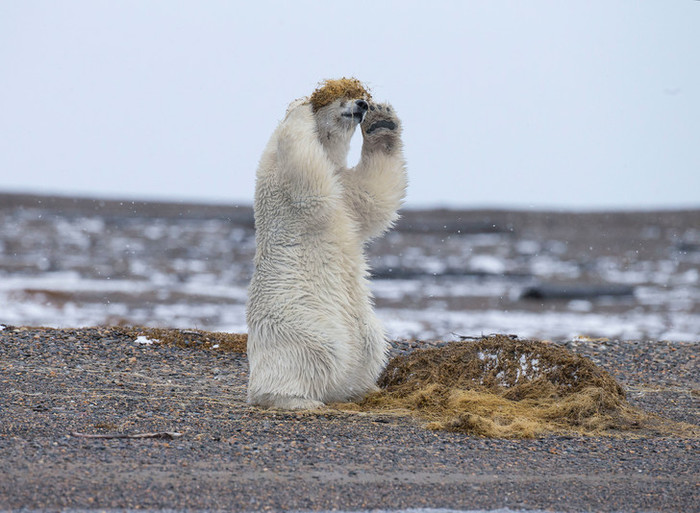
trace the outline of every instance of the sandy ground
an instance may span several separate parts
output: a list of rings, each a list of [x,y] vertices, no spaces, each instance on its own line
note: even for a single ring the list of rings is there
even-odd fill
[[[246,354],[191,347],[140,344],[119,330],[107,328],[71,330],[5,328],[0,333],[0,510],[33,509],[48,510],[129,508],[209,510],[311,510],[425,507],[471,509],[548,509],[558,511],[641,511],[688,512],[700,510],[700,439],[553,436],[532,440],[497,440],[426,430],[415,419],[382,415],[360,415],[329,411],[317,413],[286,413],[261,410],[245,405]],[[676,420],[700,424],[700,390],[697,345],[665,342],[578,342],[567,343],[569,348],[590,357],[624,385],[633,404]],[[134,434],[165,431],[182,433],[175,439],[85,439],[70,433]],[[410,350],[406,343],[396,345],[394,353]]]

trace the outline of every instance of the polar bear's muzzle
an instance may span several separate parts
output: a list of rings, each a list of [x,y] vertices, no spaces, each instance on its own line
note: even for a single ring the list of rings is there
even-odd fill
[[[367,101],[360,99],[359,100],[355,100],[351,106],[347,111],[342,113],[342,116],[355,119],[359,124],[363,120],[365,115],[369,109],[369,105]]]

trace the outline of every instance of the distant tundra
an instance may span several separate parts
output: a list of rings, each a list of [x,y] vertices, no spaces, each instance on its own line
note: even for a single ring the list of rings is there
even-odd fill
[[[401,137],[401,124],[393,108],[387,103],[374,103],[369,93],[357,79],[326,80],[310,97],[293,101],[263,152],[256,176],[255,211],[256,235],[255,271],[250,285],[247,307],[249,375],[248,400],[252,404],[281,409],[309,409],[321,407],[324,403],[359,399],[376,388],[376,381],[387,362],[388,344],[383,327],[373,312],[373,300],[368,285],[364,245],[390,228],[398,217],[397,211],[403,201],[407,182]],[[358,124],[362,129],[363,141],[360,162],[353,168],[347,168],[347,157],[351,138]]]

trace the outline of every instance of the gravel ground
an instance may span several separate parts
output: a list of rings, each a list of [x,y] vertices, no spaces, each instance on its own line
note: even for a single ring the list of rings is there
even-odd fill
[[[700,439],[649,438],[633,439],[551,436],[534,440],[497,440],[424,430],[417,420],[381,415],[362,415],[327,411],[320,413],[286,413],[265,411],[245,405],[246,354],[189,347],[139,344],[119,329],[102,328],[70,330],[6,327],[0,335],[0,510],[27,509],[52,510],[67,509],[292,510],[400,508],[415,507],[474,509],[546,509],[558,511],[700,511]],[[698,345],[663,342],[568,342],[568,348],[592,358],[623,383],[633,404],[676,420],[700,424]],[[183,433],[176,439],[86,439],[70,433],[143,433],[164,431]],[[424,343],[398,342],[393,350],[396,355]]]

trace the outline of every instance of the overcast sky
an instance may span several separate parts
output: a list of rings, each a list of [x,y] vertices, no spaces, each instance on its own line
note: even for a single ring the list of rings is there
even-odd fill
[[[402,118],[410,181],[408,206],[435,206],[598,209],[700,206],[700,2],[688,0],[604,0],[362,1],[346,2],[314,1],[63,1],[0,0],[0,190],[121,197],[251,203],[254,190],[254,173],[263,147],[291,100],[309,94],[321,79],[354,76],[368,84],[377,100],[390,100]]]

